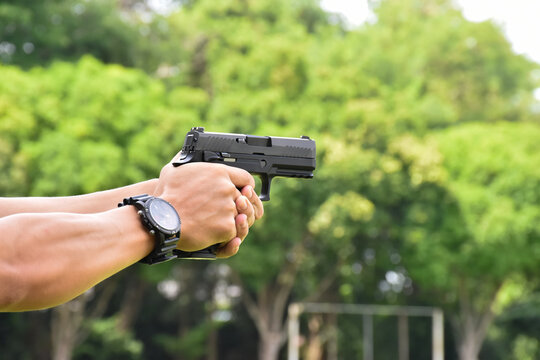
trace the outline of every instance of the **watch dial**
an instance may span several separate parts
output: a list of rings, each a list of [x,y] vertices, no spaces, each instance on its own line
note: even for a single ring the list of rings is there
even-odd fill
[[[150,202],[149,208],[149,212],[151,216],[159,226],[167,230],[171,231],[175,230],[178,231],[180,224],[179,218],[173,206],[165,201],[160,199],[155,199]]]

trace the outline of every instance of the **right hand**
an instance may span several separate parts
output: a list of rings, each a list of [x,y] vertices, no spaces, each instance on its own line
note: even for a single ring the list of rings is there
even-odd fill
[[[180,240],[177,247],[184,251],[196,251],[217,243],[223,244],[218,253],[218,257],[228,257],[233,255],[237,252],[241,242],[246,237],[249,228],[263,213],[263,206],[253,190],[255,183],[253,177],[247,172],[241,169],[219,164],[199,163],[188,163],[176,168],[170,163],[162,168],[157,186],[153,195],[160,197],[172,204],[178,212],[182,223]]]

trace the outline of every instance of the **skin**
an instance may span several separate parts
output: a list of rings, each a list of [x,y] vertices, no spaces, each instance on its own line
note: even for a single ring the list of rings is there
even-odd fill
[[[174,167],[169,163],[162,170],[159,178],[117,189],[73,197],[43,198],[0,198],[0,296],[0,311],[21,311],[41,309],[58,305],[72,299],[98,283],[138,261],[149,253],[154,248],[154,239],[142,225],[135,207],[129,206],[118,208],[116,204],[125,197],[146,193],[163,198],[175,207],[182,221],[182,229],[178,248],[187,251],[199,250],[217,243],[222,244],[217,257],[224,258],[235,255],[253,223],[263,215],[263,206],[254,190],[254,178],[243,170],[222,165],[197,163]]]

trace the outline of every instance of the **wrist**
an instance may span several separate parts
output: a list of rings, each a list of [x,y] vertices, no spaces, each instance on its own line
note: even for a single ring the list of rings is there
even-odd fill
[[[117,251],[126,254],[125,258],[129,262],[128,266],[140,260],[149,254],[153,250],[155,241],[153,236],[149,232],[143,225],[135,207],[131,206],[127,206],[109,211],[101,214],[106,222],[113,228],[115,228],[117,233],[116,238],[118,241],[114,242],[114,246],[117,246]]]

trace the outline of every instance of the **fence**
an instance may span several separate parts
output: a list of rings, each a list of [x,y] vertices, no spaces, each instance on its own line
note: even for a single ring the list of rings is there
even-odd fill
[[[398,342],[399,360],[409,360],[408,317],[414,316],[427,317],[432,317],[432,360],[444,360],[444,322],[443,313],[441,309],[429,307],[372,305],[350,304],[312,303],[294,303],[289,306],[288,313],[288,328],[289,338],[288,347],[288,360],[299,360],[300,336],[300,327],[299,318],[302,313],[339,314],[362,315],[363,337],[363,360],[374,360],[373,335],[373,316],[397,316],[398,320]],[[335,357],[337,360],[337,349],[334,349],[334,355],[329,358]]]

